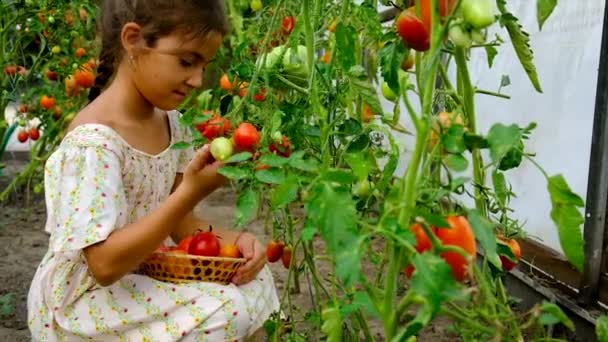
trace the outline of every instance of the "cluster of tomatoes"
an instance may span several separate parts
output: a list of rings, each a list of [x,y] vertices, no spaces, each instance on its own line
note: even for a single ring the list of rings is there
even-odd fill
[[[431,231],[443,246],[453,246],[461,248],[469,257],[466,257],[457,252],[453,251],[442,252],[440,255],[450,267],[454,278],[459,281],[463,281],[469,276],[469,267],[476,257],[476,242],[474,234],[467,219],[463,216],[449,216],[445,218],[450,227],[444,228],[430,227]],[[518,242],[514,239],[506,239],[499,237],[497,242],[508,245],[515,259],[511,260],[505,256],[500,255],[500,259],[502,263],[503,270],[508,271],[512,270],[521,258],[521,250]],[[431,241],[423,228],[419,223],[411,225],[410,230],[414,233],[416,240],[415,250],[419,253],[423,253],[432,249],[432,245]],[[404,270],[405,275],[409,278],[415,270],[414,266],[409,263]]]
[[[181,240],[177,246],[170,247],[164,246],[159,247],[156,252],[162,253],[167,252],[185,254],[199,256],[214,257],[237,258],[242,258],[241,252],[235,244],[225,243],[220,243],[220,239],[211,231],[206,232],[200,232],[194,235],[185,237]]]
[[[292,255],[292,247],[289,245],[286,246],[282,241],[270,240],[267,244],[266,252],[267,260],[272,263],[276,262],[280,259],[284,267],[288,269],[290,267]]]
[[[448,33],[450,38],[455,45],[461,47],[470,47],[473,41],[479,43],[485,41],[481,30],[489,26],[495,22],[496,18],[492,11],[492,3],[488,0],[462,0],[459,10],[458,17],[450,25]],[[431,11],[431,0],[422,0],[420,3],[420,15],[417,14],[415,6],[411,3],[412,6],[402,12],[396,19],[396,29],[399,35],[407,46],[417,51],[427,51],[430,47],[430,38],[432,34]],[[440,20],[444,20],[446,16],[451,15],[456,4],[456,0],[438,0]]]

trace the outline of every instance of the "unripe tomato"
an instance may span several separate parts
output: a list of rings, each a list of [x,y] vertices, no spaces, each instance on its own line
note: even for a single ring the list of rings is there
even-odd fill
[[[234,150],[233,147],[232,142],[228,139],[224,137],[216,137],[211,143],[210,147],[210,151],[212,155],[216,160],[220,161],[224,161],[232,156]]]

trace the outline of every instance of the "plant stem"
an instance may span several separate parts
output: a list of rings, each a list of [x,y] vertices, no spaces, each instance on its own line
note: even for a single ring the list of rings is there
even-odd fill
[[[508,95],[503,94],[480,89],[476,89],[475,92],[475,93],[482,94],[486,95],[493,96],[506,99],[510,99],[512,98]]]
[[[455,53],[455,59],[457,67],[459,79],[459,92],[464,100],[464,107],[467,118],[469,133],[476,134],[476,128],[475,103],[474,102],[475,90],[471,82],[465,55],[466,52],[464,48],[456,48]],[[480,151],[477,147],[472,150],[473,168],[475,187],[475,199],[476,207],[484,217],[487,217],[487,212],[486,203],[482,195],[481,188],[485,183],[485,178],[483,168],[483,163]]]

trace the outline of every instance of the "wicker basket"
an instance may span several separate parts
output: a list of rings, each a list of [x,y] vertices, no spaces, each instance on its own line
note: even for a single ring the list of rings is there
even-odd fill
[[[148,276],[157,280],[175,283],[196,282],[214,282],[224,284],[229,284],[238,268],[246,262],[246,259],[240,258],[210,257],[168,252],[156,252],[141,265],[138,273]]]

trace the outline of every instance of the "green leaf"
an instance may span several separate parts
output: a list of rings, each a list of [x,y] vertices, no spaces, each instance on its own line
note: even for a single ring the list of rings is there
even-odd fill
[[[355,78],[350,78],[350,82],[354,93],[360,95],[364,103],[368,105],[374,114],[383,114],[383,109],[381,105],[376,91],[373,86],[370,82],[366,80],[362,80]]]
[[[282,157],[272,153],[271,153],[263,155],[259,160],[259,163],[273,167],[281,167],[285,165],[289,162],[289,159],[287,158]]]
[[[259,206],[259,201],[258,194],[250,187],[240,193],[237,202],[235,216],[235,226],[240,227],[249,222],[253,218],[257,211]]]
[[[509,151],[517,147],[520,142],[522,137],[520,128],[514,124],[507,126],[496,122],[491,128],[487,136],[487,140],[489,144],[491,158],[493,162],[498,163],[502,160]]]
[[[448,130],[445,135],[442,136],[442,144],[446,149],[450,153],[460,154],[466,150],[466,147],[463,135],[464,135],[464,127],[460,125],[452,125]]]
[[[475,236],[480,243],[484,250],[484,257],[496,267],[501,268],[501,262],[497,253],[497,244],[492,223],[486,218],[476,209],[473,209],[468,212],[468,219]]]
[[[463,137],[464,139],[465,144],[468,150],[471,151],[474,149],[484,149],[489,147],[487,140],[483,137],[479,135],[466,132],[465,132]]]
[[[391,90],[397,94],[401,93],[400,92],[399,79],[398,72],[401,68],[402,62],[409,52],[404,44],[393,42],[385,45],[379,52],[381,63],[381,73],[382,77],[388,84]]]
[[[339,265],[336,269],[337,275],[347,287],[351,285],[361,277],[361,253],[363,249],[363,240],[360,236],[357,227],[357,219],[355,203],[348,191],[334,188],[330,183],[323,182],[316,185],[311,191],[311,198],[306,204],[307,224],[317,226],[327,246],[327,251],[333,258],[335,265]]]
[[[358,179],[366,179],[372,166],[369,162],[368,158],[360,153],[349,153],[344,156],[344,159],[348,164],[351,168]]]
[[[449,154],[444,160],[445,164],[451,169],[458,172],[461,172],[466,170],[468,166],[468,162],[466,158],[465,158],[460,154]]]
[[[409,339],[413,338],[414,342],[416,340],[415,336],[426,326],[430,323],[435,316],[434,310],[431,305],[429,305],[428,301],[425,301],[423,306],[417,312],[415,316],[412,320],[408,322],[406,326],[399,331],[393,338],[390,342],[401,342],[403,341],[408,342],[413,341]]]
[[[599,342],[608,342],[608,316],[604,315],[601,315],[596,321],[596,327],[595,329],[597,337]]]
[[[253,155],[249,152],[242,152],[232,155],[231,157],[224,161],[225,164],[236,163],[242,162],[247,160],[251,158],[252,156]]]
[[[281,169],[275,168],[269,168],[271,169],[257,171],[255,174],[255,178],[260,181],[264,183],[273,184],[280,184],[284,183],[285,179],[285,173]]]
[[[325,180],[332,182],[336,182],[346,184],[350,184],[358,180],[354,173],[350,170],[340,169],[328,169],[324,174]]]
[[[321,313],[321,318],[323,322],[321,327],[321,331],[328,337],[325,340],[329,342],[342,342],[342,319],[339,307],[334,306],[330,306],[323,309]]]
[[[190,143],[182,141],[174,143],[171,147],[171,149],[178,150],[184,149],[188,148],[192,146]]]
[[[427,300],[431,310],[431,314],[434,315],[438,312],[442,304],[446,301],[458,298],[462,296],[455,280],[454,280],[450,266],[440,257],[431,253],[414,254],[412,260],[415,270],[412,276],[411,285],[411,289],[416,293]]]
[[[384,190],[390,183],[393,177],[399,163],[400,155],[399,147],[392,135],[388,136],[390,143],[391,149],[388,155],[388,160],[384,167],[382,171],[382,177],[377,186],[380,191]]]
[[[370,315],[374,317],[380,317],[380,315],[373,303],[367,292],[363,292],[359,291],[354,293],[352,303],[358,307],[362,308]]]
[[[303,151],[297,151],[291,155],[288,162],[290,166],[296,169],[307,172],[317,172],[318,170],[319,164],[316,160],[312,159],[303,159],[304,153]]]
[[[583,272],[584,256],[584,242],[581,230],[581,226],[584,222],[583,216],[577,207],[584,207],[584,202],[582,198],[572,191],[563,176],[560,174],[548,178],[548,189],[552,205],[551,216],[553,222],[557,225],[560,243],[565,255],[569,261],[579,272]]]
[[[493,66],[493,62],[498,53],[497,49],[493,46],[489,45],[486,45],[485,47],[487,58],[489,68],[491,68]]]
[[[345,26],[342,21],[337,24],[335,34],[336,43],[337,55],[342,66],[345,70],[349,70],[355,63],[355,43],[357,35],[355,28],[351,26]]]
[[[537,0],[537,19],[539,27],[539,30],[541,30],[545,22],[550,16],[553,12],[557,4],[557,0]]]
[[[299,187],[298,180],[295,176],[290,176],[285,182],[277,187],[273,192],[271,199],[271,206],[274,208],[279,208],[284,206],[292,202],[297,199]]]
[[[366,150],[370,143],[371,142],[369,136],[366,134],[361,134],[353,140],[348,144],[347,153],[352,153],[361,152],[365,150]]]
[[[504,174],[498,170],[494,170],[492,174],[492,178],[494,189],[494,193],[496,194],[496,198],[499,203],[502,207],[506,207],[507,203],[507,200],[509,192]]]
[[[7,293],[0,297],[0,317],[6,318],[11,316],[14,314],[15,306],[15,295],[12,293]]]
[[[515,147],[511,148],[500,161],[498,168],[500,170],[505,171],[516,168],[520,165],[523,159],[524,149],[524,145],[522,140],[520,140]]]
[[[507,10],[507,0],[496,0],[497,7],[501,13],[500,24],[506,28],[516,53],[523,67],[535,89],[542,94],[542,89],[539,81],[538,76],[533,60],[533,52],[530,46],[530,41],[529,34],[524,31],[515,16]]]
[[[574,331],[575,329],[574,324],[562,310],[555,304],[547,302],[543,302],[540,307],[541,314],[539,318],[539,323],[543,325],[553,325],[559,323],[563,323],[569,330]]]
[[[318,232],[318,230],[316,226],[313,225],[311,221],[307,219],[307,220],[303,228],[301,233],[301,237],[303,241],[311,241],[313,238]]]
[[[248,178],[250,177],[250,173],[249,170],[240,167],[232,166],[222,166],[218,171],[218,173],[230,179],[235,180],[239,180],[243,179]]]

